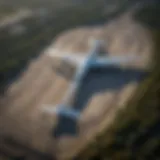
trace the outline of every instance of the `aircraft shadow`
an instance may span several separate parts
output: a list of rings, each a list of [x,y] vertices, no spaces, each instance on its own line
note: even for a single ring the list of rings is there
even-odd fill
[[[139,82],[143,80],[148,74],[147,72],[139,70],[133,69],[126,69],[124,70],[117,67],[106,67],[108,68],[94,69],[90,70],[89,72],[84,79],[82,85],[79,90],[75,96],[76,97],[73,106],[73,108],[80,111],[80,112],[85,108],[88,101],[94,94],[98,93],[102,93],[111,90],[115,91],[120,89],[124,87],[126,85],[132,82]],[[79,120],[76,120],[70,117],[64,116],[59,116],[59,120],[57,126],[53,130],[53,136],[58,137],[65,135],[76,136],[78,133],[78,127],[77,122]]]

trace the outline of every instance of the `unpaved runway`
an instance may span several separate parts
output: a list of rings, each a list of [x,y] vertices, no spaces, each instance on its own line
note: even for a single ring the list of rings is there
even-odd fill
[[[141,71],[130,69],[123,70],[119,68],[112,67],[104,69],[90,71],[86,76],[82,85],[72,104],[73,108],[77,109],[81,111],[81,116],[80,120],[76,121],[66,117],[56,117],[56,115],[45,113],[42,111],[43,104],[49,104],[54,106],[60,103],[71,81],[61,74],[60,76],[53,69],[52,65],[55,61],[43,54],[42,57],[37,59],[34,65],[32,64],[19,80],[14,82],[7,92],[7,100],[5,108],[1,114],[0,119],[0,133],[2,137],[10,137],[26,146],[42,152],[50,152],[50,148],[52,145],[53,149],[59,150],[60,154],[63,150],[69,149],[66,144],[82,143],[81,139],[87,139],[88,135],[92,134],[93,130],[96,130],[100,125],[102,121],[99,119],[104,119],[109,112],[109,108],[113,109],[119,101],[118,97],[122,94],[122,90],[128,85],[140,83],[139,82],[146,75]],[[69,140],[71,142],[64,142]],[[61,145],[60,150],[59,149],[59,145]]]
[[[149,57],[151,54],[151,44],[145,30],[129,21],[130,22],[124,23],[128,20],[124,19],[113,22],[107,27],[91,29],[79,29],[65,34],[57,40],[55,45],[63,50],[77,52],[75,51],[82,52],[85,50],[78,50],[83,48],[87,51],[87,40],[92,36],[109,40],[109,46],[107,49],[112,55],[116,55],[134,53],[140,55],[144,58],[142,62],[128,64],[125,70],[123,69],[112,67],[104,69],[90,71],[86,77],[78,93],[72,103],[73,108],[79,109],[81,112],[80,120],[74,121],[66,117],[58,117],[54,114],[46,113],[43,110],[44,104],[49,104],[55,106],[60,103],[71,81],[65,75],[56,73],[56,63],[54,59],[45,54],[42,54],[30,64],[23,74],[15,81],[9,87],[5,94],[0,100],[0,151],[6,152],[15,156],[28,156],[33,158],[35,155],[32,151],[54,157],[55,155],[59,159],[65,159],[72,156],[77,153],[77,151],[85,146],[95,135],[112,122],[117,112],[124,107],[128,99],[132,97],[141,81],[147,75],[140,69],[147,65]],[[15,142],[22,146],[21,149],[15,145]],[[79,37],[73,41],[73,37]],[[6,149],[1,145],[7,145]],[[12,145],[7,143],[11,141]],[[69,42],[66,44],[66,39]]]

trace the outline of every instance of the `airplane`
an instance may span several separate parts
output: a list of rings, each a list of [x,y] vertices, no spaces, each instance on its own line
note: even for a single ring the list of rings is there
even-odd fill
[[[54,53],[53,50],[54,52],[53,48],[48,50],[47,53],[48,55],[52,57],[56,57],[60,58],[66,62],[76,64],[78,67],[73,79],[73,82],[71,82],[70,86],[65,96],[62,100],[62,103],[56,106],[48,105],[42,105],[44,106],[43,110],[47,112],[52,114],[53,113],[60,116],[66,116],[70,117],[74,119],[78,119],[80,116],[81,112],[78,110],[73,109],[72,106],[66,104],[67,99],[68,99],[74,95],[78,90],[82,83],[82,81],[86,74],[92,67],[97,67],[95,68],[102,67],[111,66],[115,65],[119,65],[125,62],[134,61],[132,60],[137,60],[137,56],[131,55],[118,56],[114,56],[110,57],[110,58],[106,56],[102,57],[98,56],[100,54],[99,51],[102,46],[103,42],[102,40],[93,40],[95,41],[91,41],[93,46],[91,50],[87,56],[81,56],[85,54],[80,54],[76,55],[71,53],[65,54],[58,53],[58,49],[57,51],[56,48]]]

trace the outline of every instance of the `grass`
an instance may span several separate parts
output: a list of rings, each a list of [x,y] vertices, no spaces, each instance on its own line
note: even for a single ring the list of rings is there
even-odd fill
[[[11,7],[4,6],[0,6],[0,20],[16,12],[16,9],[15,9]]]
[[[109,14],[103,12],[104,7],[103,0],[100,1],[96,0],[92,1],[88,0],[87,3],[73,6],[64,8],[60,10],[53,11],[50,18],[52,19],[48,20],[46,25],[42,26],[37,25],[34,19],[24,20],[24,24],[28,26],[29,30],[28,33],[18,37],[12,37],[4,30],[0,31],[0,49],[1,53],[0,64],[0,88],[5,86],[5,82],[12,77],[13,73],[19,73],[20,68],[24,68],[31,58],[39,55],[40,51],[46,47],[58,34],[65,30],[79,26],[86,25],[94,24],[102,22],[105,22],[119,13],[124,11],[127,7],[123,3],[122,7],[117,7],[116,11],[112,12],[112,14],[108,13]],[[54,17],[55,13],[58,16]]]
[[[130,101],[124,110],[119,113],[113,124],[102,133],[96,137],[96,139],[92,142],[82,151],[77,155],[76,160],[87,160],[91,159],[96,160],[100,159],[125,160],[135,160],[159,159],[160,157],[159,153],[160,145],[160,129],[159,125],[160,121],[159,113],[160,109],[160,71],[159,67],[160,57],[160,32],[157,28],[154,30],[152,29],[153,36],[155,44],[155,62],[153,66],[153,71],[149,77],[142,83],[138,89],[137,93]],[[32,29],[31,30],[30,34],[23,37],[18,38],[17,40],[6,37],[6,34],[0,41],[2,42],[0,47],[2,52],[4,53],[0,60],[0,72],[2,76],[1,81],[0,80],[2,86],[6,79],[5,75],[12,72],[18,68],[22,68],[29,58],[38,55],[40,50],[46,46],[56,35],[65,30],[69,28],[75,27],[81,25],[88,24],[97,21],[106,21],[108,17],[100,12],[99,11],[102,6],[98,6],[95,2],[95,5],[91,6],[89,4],[84,8],[73,8],[70,10],[64,10],[58,14],[57,18],[53,19],[49,26],[46,26],[46,29],[40,27],[36,30]],[[143,15],[140,19],[146,21],[146,13],[144,19]],[[55,27],[54,23],[55,20],[57,22]],[[10,47],[6,46],[10,42]],[[153,26],[149,26],[149,28],[153,28]],[[157,22],[155,19],[153,23]],[[151,10],[155,12],[155,9]]]

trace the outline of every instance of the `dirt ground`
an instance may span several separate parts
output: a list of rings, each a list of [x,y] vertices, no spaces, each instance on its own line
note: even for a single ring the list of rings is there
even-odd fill
[[[123,64],[118,67],[110,67],[105,69],[93,70],[88,73],[78,94],[72,103],[73,108],[77,108],[81,110],[81,117],[76,121],[66,117],[59,117],[50,113],[45,113],[43,109],[46,104],[54,106],[60,103],[72,80],[61,73],[57,72],[56,68],[61,65],[60,61],[55,59],[47,54],[47,50],[40,54],[40,56],[32,61],[18,79],[11,84],[5,94],[0,100],[0,150],[2,153],[17,157],[26,157],[26,159],[43,159],[43,157],[47,156],[52,159],[55,157],[58,159],[69,159],[88,143],[97,133],[103,131],[103,128],[111,123],[115,116],[117,111],[123,108],[128,99],[134,94],[139,84],[144,78],[152,57],[152,43],[150,35],[148,31],[133,20],[132,20],[130,15],[124,15],[103,26],[87,27],[71,30],[58,36],[55,42],[49,46],[49,49],[56,48],[65,54],[65,52],[73,52],[77,54],[80,52],[88,52],[90,48],[87,41],[91,38],[102,39],[105,41],[104,50],[107,52],[108,56],[134,54],[142,57],[142,60],[137,60],[136,62]]]

